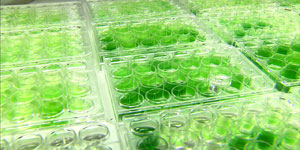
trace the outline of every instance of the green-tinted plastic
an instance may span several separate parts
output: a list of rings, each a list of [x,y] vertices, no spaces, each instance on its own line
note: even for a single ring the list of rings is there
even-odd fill
[[[299,124],[299,118],[295,117],[300,113],[294,108],[299,107],[296,98],[289,94],[276,93],[252,96],[245,98],[236,98],[226,101],[206,104],[193,107],[189,107],[170,110],[166,110],[160,113],[154,112],[145,113],[138,115],[131,115],[123,117],[124,127],[128,129],[121,132],[126,134],[129,139],[131,147],[135,150],[143,149],[147,142],[153,141],[151,146],[157,145],[158,138],[162,138],[160,142],[161,145],[164,139],[167,142],[169,147],[173,147],[191,149],[208,149],[212,148],[225,149],[241,149],[254,150],[259,149],[263,150],[286,149],[299,149],[300,135],[297,129]],[[137,136],[133,129],[138,126],[140,129],[151,126],[153,128],[151,134],[141,136]],[[154,126],[153,122],[159,121],[159,126]],[[282,99],[288,99],[291,101],[286,101]],[[201,137],[201,143],[199,140]]]
[[[80,116],[84,116],[88,114],[99,113],[103,113],[101,103],[99,100],[95,101],[98,97],[98,93],[93,92],[97,86],[90,80],[96,80],[93,71],[87,70],[87,61],[73,61],[73,62],[42,65],[23,67],[12,69],[1,70],[1,132],[7,130],[11,130],[16,127],[22,128],[29,123],[37,125],[46,124],[46,122],[51,121],[64,120]]]
[[[143,59],[121,59],[118,61],[109,62],[115,59],[106,59],[107,78],[109,79],[111,93],[114,98],[113,103],[118,114],[125,114],[131,111],[135,112],[155,109],[161,106],[165,107],[178,106],[186,104],[202,103],[212,98],[218,100],[225,99],[233,95],[248,95],[245,93],[260,92],[268,89],[272,89],[274,85],[273,82],[260,72],[238,53],[230,52],[231,49],[226,49],[226,54],[221,51],[208,53],[204,52],[193,51],[168,57],[168,53],[161,53],[167,56],[158,56],[148,55]]]
[[[167,0],[128,0],[126,1],[103,1],[89,2],[89,3],[94,21],[116,21],[132,19],[143,19],[149,17],[173,16],[179,14],[182,10],[179,9],[177,5],[174,4],[174,2]]]
[[[198,25],[191,21],[195,18],[188,16],[187,18],[177,17],[173,20],[162,18],[158,20],[143,21],[135,22],[129,22],[122,24],[110,24],[110,26],[102,26],[96,27],[96,31],[98,32],[97,39],[98,45],[100,50],[99,54],[108,57],[121,56],[137,54],[154,53],[160,51],[176,51],[180,45],[186,45],[191,46],[207,42],[207,36],[205,32],[199,30]]]

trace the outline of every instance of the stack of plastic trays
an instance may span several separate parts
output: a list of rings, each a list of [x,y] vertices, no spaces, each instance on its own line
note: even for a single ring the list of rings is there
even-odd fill
[[[90,64],[83,60],[64,63],[52,63],[48,64],[23,67],[1,70],[1,128],[2,132],[8,132],[18,130],[22,130],[25,128],[36,128],[68,123],[71,123],[63,120],[67,119],[93,116],[97,115],[103,117],[104,113],[100,98],[98,91],[98,87],[95,73]],[[76,122],[76,120],[72,120],[71,122]]]
[[[95,23],[96,22],[101,22],[99,23],[114,21],[124,21],[142,19],[149,18],[153,17],[156,18],[164,16],[174,16],[183,12],[177,5],[175,5],[173,1],[169,0],[118,0],[114,1],[104,0],[88,0],[89,4],[90,12]]]
[[[63,62],[86,57],[91,53],[89,48],[90,42],[84,23],[82,20],[83,16],[81,7],[80,6],[81,3],[59,3],[55,4],[42,4],[18,6],[5,6],[1,7],[1,44],[1,68],[5,68],[39,64],[53,62]]]
[[[274,93],[266,95],[258,95],[251,97],[234,99],[221,103],[212,103],[184,109],[167,110],[160,113],[147,113],[140,115],[125,116],[121,128],[125,139],[127,138],[126,149],[135,150],[158,149],[182,149],[199,150],[199,149],[208,150],[216,149],[233,150],[295,150],[300,148],[300,135],[299,131],[300,123],[299,116],[300,114],[299,105],[294,104],[295,98],[291,95],[279,93]]]
[[[214,45],[172,53],[163,53],[149,54],[141,56],[105,58],[106,73],[113,105],[118,115],[168,108],[185,105],[189,105],[221,100],[235,97],[261,93],[271,91],[276,84],[271,80],[237,50],[225,44]]]
[[[101,55],[104,55],[104,57],[111,57],[132,55],[141,54],[160,52],[165,51],[174,51],[183,50],[187,47],[198,47],[206,44],[212,41],[210,35],[204,31],[197,25],[196,20],[193,16],[187,15],[183,15],[178,17],[169,17],[145,19],[140,20],[130,21],[119,23],[111,23],[105,26],[99,25],[96,24],[96,31],[97,35],[96,38],[99,50]]]
[[[201,19],[206,22],[209,27],[228,43],[242,48],[243,52],[267,72],[274,79],[278,82],[278,89],[282,90],[283,87],[288,87],[296,85],[299,85],[299,59],[297,58],[299,54],[299,48],[300,18],[298,14],[292,11],[287,11],[280,7],[272,6],[263,6],[260,8],[248,7],[239,7],[239,10],[232,10],[231,8],[213,9],[206,13],[202,13]]]
[[[86,120],[72,125],[59,126],[41,129],[23,131],[19,132],[15,132],[5,136],[1,136],[1,150],[19,150],[23,149],[38,150],[69,149],[76,150],[89,150],[93,149],[108,150],[118,150],[123,149],[119,138],[118,131],[115,125],[102,120],[96,121]]]
[[[33,5],[5,6],[1,6],[1,110],[1,137],[9,134],[13,132],[20,132],[29,129],[35,129],[74,123],[85,117],[96,116],[100,118],[104,118],[104,111],[98,88],[96,74],[94,68],[93,54],[90,48],[90,40],[86,30],[82,5],[78,2],[65,2],[67,3],[37,4]]]
[[[176,1],[181,5],[186,8],[190,10],[193,13],[197,15],[201,15],[200,14],[208,11],[211,9],[226,7],[230,7],[234,8],[240,6],[249,6],[253,5],[257,6],[265,4],[270,4],[275,2],[272,0],[244,0],[240,1],[234,0],[187,0],[189,1],[181,0],[174,0]]]

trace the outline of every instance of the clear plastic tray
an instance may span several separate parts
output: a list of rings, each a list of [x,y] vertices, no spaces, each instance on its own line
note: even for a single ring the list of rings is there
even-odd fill
[[[280,85],[287,86],[299,85],[300,73],[298,69],[300,64],[297,58],[299,54],[299,42],[300,24],[300,18],[298,14],[294,12],[285,10],[286,9],[273,5],[266,5],[258,8],[250,7],[239,7],[239,9],[226,8],[218,9],[212,9],[199,17],[208,24],[207,25],[228,43],[242,48],[243,52],[254,61],[274,78]],[[224,13],[220,13],[221,10]]]
[[[15,132],[5,136],[1,136],[1,149],[5,150],[34,149],[44,150],[61,149],[65,149],[88,150],[92,149],[111,150],[121,150],[122,148],[118,132],[118,130],[114,124],[101,120],[93,121],[95,120],[85,120],[74,124],[72,124],[47,128],[43,128],[18,132]]]
[[[103,116],[104,114],[102,99],[100,98],[96,75],[93,66],[90,61],[84,60],[73,61],[62,63],[51,63],[47,64],[7,69],[1,70],[1,134],[12,131],[18,128],[37,128],[47,126],[56,126],[56,125],[68,123],[67,119],[73,119],[81,117],[89,117],[97,115]]]
[[[219,44],[215,43],[206,47],[201,47],[194,49],[171,53],[163,53],[150,54],[139,56],[112,58],[105,59],[105,66],[106,76],[112,99],[113,106],[118,115],[124,114],[140,112],[179,106],[195,104],[226,99],[238,96],[242,96],[272,91],[275,85],[273,81],[257,68],[237,50],[225,44]]]
[[[120,23],[112,23],[108,25],[98,24],[95,25],[96,40],[99,53],[99,55],[104,55],[104,57],[111,57],[131,55],[151,53],[159,52],[164,51],[176,51],[177,49],[184,48],[188,46],[197,47],[209,43],[212,39],[209,34],[202,30],[197,23],[195,17],[188,15],[183,15],[178,17],[168,17],[153,19],[145,19],[133,21],[129,21]]]
[[[23,66],[37,64],[44,64],[54,62],[61,62],[68,61],[76,59],[81,59],[89,56],[92,52],[90,47],[89,49],[90,42],[86,27],[82,26],[69,26],[67,27],[59,26],[49,28],[41,29],[37,29],[33,28],[29,30],[26,30],[1,32],[1,51],[1,69],[5,68]]]
[[[228,7],[211,9],[204,13],[198,16],[203,21],[215,32],[229,44],[237,44],[234,42],[245,42],[243,41],[251,42],[251,40],[256,39],[262,36],[266,35],[270,37],[275,36],[279,34],[288,34],[300,31],[299,27],[300,18],[298,14],[291,11],[287,11],[284,9],[275,5],[265,5],[261,6],[250,6]]]
[[[269,73],[271,77],[275,79],[280,85],[287,87],[298,85],[300,85],[300,31],[299,34],[277,35],[277,37],[272,36],[272,37],[267,36],[259,38],[255,43],[256,44],[249,42],[241,43],[245,48],[246,55],[247,54],[262,67],[265,71]],[[277,88],[280,88],[279,84]]]
[[[164,16],[175,16],[182,13],[183,11],[176,5],[175,5],[173,1],[169,0],[128,0],[124,1],[120,0],[111,1],[107,0],[88,0],[89,7],[91,11],[90,12],[94,22],[99,22],[120,21],[133,20],[149,18],[154,17],[156,18]]]
[[[188,149],[192,150],[231,149],[237,150],[246,149],[285,149],[292,150],[299,149],[300,136],[299,132],[300,122],[299,118],[300,112],[300,106],[294,103],[295,99],[292,95],[279,93],[272,93],[264,95],[258,95],[250,97],[233,99],[220,102],[206,104],[193,107],[188,107],[184,109],[172,109],[159,112],[146,113],[137,115],[130,115],[122,117],[124,122],[120,124],[122,134],[127,141],[125,146],[128,150],[161,149]]]
[[[35,28],[35,29],[40,28],[44,28],[56,26],[65,26],[76,25],[80,22],[83,17],[83,10],[80,2],[66,2],[62,3],[49,3],[37,4],[25,5],[5,6],[1,6],[1,30],[6,31],[30,29]]]

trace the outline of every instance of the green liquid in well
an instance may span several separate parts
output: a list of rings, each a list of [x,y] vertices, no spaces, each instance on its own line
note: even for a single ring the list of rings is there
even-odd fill
[[[159,137],[157,136],[148,136],[147,138],[143,139],[143,141],[137,145],[138,150],[157,150],[161,149],[159,147],[160,142],[159,144]]]
[[[172,93],[176,96],[174,97],[178,100],[189,100],[194,98],[196,93],[194,89],[190,87],[182,86],[178,86],[172,90]]]
[[[114,70],[112,73],[113,77],[120,78],[127,77],[131,75],[132,73],[132,72],[129,68],[125,67],[119,67],[121,68],[117,68],[115,72]]]
[[[290,63],[296,64],[300,65],[300,61],[299,57],[300,59],[300,54],[295,54],[291,55],[285,59]]]
[[[187,43],[194,42],[196,39],[196,37],[191,35],[181,35],[180,37],[179,35],[178,41],[181,43]]]
[[[53,83],[57,82],[61,82],[61,76],[59,71],[55,72],[56,71],[52,72],[51,71],[43,73],[43,79],[47,81],[48,82]]]
[[[186,79],[185,76],[184,76],[180,74],[171,74],[165,77],[165,82],[164,87],[170,91],[175,87],[179,85],[184,85],[182,84],[186,83]]]
[[[174,72],[178,70],[179,66],[177,63],[171,62],[163,62],[159,64],[158,65],[158,72],[160,76],[165,77],[165,74],[166,76],[168,72],[171,73],[169,72]]]
[[[143,97],[140,95],[136,93],[129,93],[127,94],[123,97],[120,99],[120,104],[124,106],[122,107],[135,107],[139,105],[143,102]]]
[[[202,63],[205,65],[212,67],[214,67],[222,65],[226,66],[229,60],[228,58],[220,56],[210,56],[212,57],[207,57],[203,58]]]
[[[51,86],[48,86],[44,87],[42,93],[41,93],[43,98],[48,99],[54,99],[59,98],[63,95],[62,86],[63,85],[55,85]]]
[[[265,22],[259,21],[261,22],[257,22],[255,28],[257,29],[261,29],[266,27],[270,25],[269,24]]]
[[[289,79],[299,79],[299,73],[296,71],[288,69],[283,69],[285,70],[282,70],[280,74],[284,77],[288,78]]]
[[[297,52],[300,52],[300,41],[296,41],[296,38],[294,42],[292,42],[291,47],[291,49]],[[298,40],[300,39],[299,37]]]
[[[293,129],[288,129],[285,133],[282,139],[281,144],[284,147],[288,149],[296,149],[300,148],[299,142],[300,134],[297,130]]]
[[[201,87],[206,85],[206,82],[209,76],[211,76],[208,74],[210,74],[209,70],[202,70],[202,69],[199,71],[193,71],[189,72],[188,77],[188,85],[194,88],[194,89],[198,88],[196,87],[199,86]]]
[[[232,93],[241,92],[239,91],[243,90],[244,85],[240,81],[232,80],[229,88],[228,86],[225,90],[227,91],[226,92]]]
[[[113,38],[111,34],[106,34],[108,35],[103,35],[102,39],[101,37],[100,40],[100,41],[108,43],[111,42],[113,42]]]
[[[85,85],[76,85],[72,84],[74,85],[70,85],[69,90],[69,94],[73,96],[83,96],[88,94],[90,90],[89,87],[88,87]]]
[[[153,38],[145,38],[147,39],[143,39],[142,44],[147,47],[153,46],[157,45],[158,41],[157,41]]]
[[[192,58],[190,59],[181,61],[181,69],[187,72],[184,73],[187,73],[192,70],[195,69],[199,68],[201,63],[201,58],[198,58],[194,57],[196,58]]]
[[[240,29],[236,30],[234,32],[237,37],[243,37],[247,34],[246,33],[244,30]]]
[[[181,101],[194,99],[199,94],[206,97],[210,97],[218,95],[222,93],[222,91],[231,86],[232,90],[228,90],[225,92],[237,93],[248,89],[252,83],[251,78],[240,73],[240,69],[237,67],[232,67],[231,64],[230,57],[209,55],[205,57],[201,56],[191,57],[186,57],[171,59],[167,59],[164,55],[152,61],[143,61],[141,62],[137,61],[129,66],[122,64],[111,64],[112,70],[111,71],[115,90],[121,94],[122,93],[136,92],[140,94],[149,102],[155,105],[168,102],[172,97]],[[128,107],[137,107],[141,104],[139,99],[135,98],[131,99],[124,97],[119,101],[121,106]],[[213,73],[217,79],[215,80],[209,78]],[[121,80],[120,79],[131,76],[128,78]],[[205,64],[202,67],[201,61]],[[136,84],[130,81],[135,80]],[[231,80],[232,72],[234,73],[232,78]],[[154,91],[150,92],[148,91],[155,89]],[[190,62],[187,58],[192,59]],[[227,69],[229,65],[230,69]],[[207,82],[209,81],[215,81],[213,82]],[[219,85],[220,82],[223,85]]]
[[[161,44],[165,46],[169,45],[174,44],[177,42],[176,38],[175,38],[171,36],[165,36],[160,38],[162,39],[160,40]]]
[[[229,142],[229,146],[242,150],[243,150],[246,145],[249,141],[249,140],[239,137],[235,136],[236,137],[232,137]]]
[[[60,116],[60,114],[61,116],[64,110],[64,106],[61,103],[57,102],[43,102],[42,106],[40,107],[39,112],[40,117],[46,119],[51,118],[55,118]]]
[[[25,104],[29,102],[31,102],[35,100],[35,93],[32,91],[22,91],[24,92],[19,92],[12,96],[11,98],[11,102],[16,103]]]
[[[33,128],[39,128],[52,127],[65,125],[70,123],[70,121],[60,121],[56,120],[54,121],[50,121],[44,124],[36,126],[33,126]]]
[[[154,127],[150,127],[145,126],[141,127],[137,127],[133,129],[134,131],[135,132],[139,135],[149,135],[153,134],[153,133],[156,129]]]
[[[151,103],[160,104],[162,103],[166,103],[170,97],[170,94],[166,91],[162,89],[160,89],[156,88],[158,89],[153,89],[149,91],[148,90],[147,97],[150,102]]]
[[[242,26],[244,30],[248,30],[252,28],[252,24],[244,22],[243,24],[242,22]]]
[[[206,117],[194,117],[193,120],[200,124],[206,124],[210,122],[210,119]]]
[[[26,76],[22,77],[24,76],[19,77],[15,84],[15,87],[23,89],[30,89],[36,86],[36,81],[37,77],[33,74],[30,76]]]
[[[274,54],[272,54],[272,49],[270,48],[262,48],[258,49],[258,51],[256,53],[257,56],[263,57],[268,58],[266,57],[270,57]]]
[[[220,127],[215,127],[214,136],[213,134],[214,138],[219,139],[224,139],[227,135],[228,137],[228,130],[226,128]]]
[[[300,69],[300,66],[296,64],[290,64],[286,66],[286,69],[291,69],[289,70],[298,71],[296,70]]]
[[[256,139],[262,141],[263,141],[271,145],[274,143],[277,137],[278,136],[269,131],[261,130],[260,131]]]
[[[128,80],[123,80],[119,83],[117,83],[116,87],[117,91],[122,92],[126,92],[133,91],[138,88],[138,87],[137,83],[133,80],[127,79]]]
[[[177,23],[167,25],[163,23],[157,23],[155,24],[142,24],[133,26],[129,26],[125,28],[121,27],[110,28],[109,30],[103,32],[99,35],[103,50],[109,51],[116,49],[120,47],[127,48],[133,48],[141,46],[142,47],[148,47],[157,46],[160,44],[165,46],[174,44],[178,42],[181,43],[189,43],[193,42],[197,40],[202,42],[206,40],[205,37],[188,25],[182,24],[175,24]],[[126,32],[121,31],[122,28],[126,29]]]
[[[254,148],[256,149],[267,150],[274,150],[274,148],[270,145],[269,145],[266,143],[258,143],[258,147]]]
[[[145,93],[153,88],[158,88],[162,86],[163,82],[161,78],[159,76],[155,75],[152,75],[148,76],[144,76],[141,80],[140,78],[140,83],[141,83],[143,87],[142,87],[141,91],[145,92]]]
[[[170,121],[169,123],[169,127],[174,128],[180,128],[184,126],[186,124],[184,122],[178,121]]]
[[[135,68],[136,73],[139,75],[145,75],[150,74],[155,72],[152,72],[156,69],[155,68],[150,66],[150,65],[137,64],[137,66]]]
[[[276,59],[269,59],[268,62],[267,61],[269,67],[275,69],[280,69],[286,65],[284,61]]]
[[[288,55],[290,51],[290,49],[288,45],[278,45],[275,49],[276,53],[283,54],[284,55]]]
[[[217,121],[218,126],[221,126],[227,129],[230,129],[234,122],[234,120],[232,120],[232,119],[228,117],[220,116],[218,119],[218,123]]]
[[[246,120],[242,122],[240,128],[238,132],[242,133],[243,135],[247,135],[253,137],[251,136],[255,136],[256,132],[256,128],[257,129],[255,125],[256,125],[256,124],[255,120],[250,120],[252,119],[248,118]]]

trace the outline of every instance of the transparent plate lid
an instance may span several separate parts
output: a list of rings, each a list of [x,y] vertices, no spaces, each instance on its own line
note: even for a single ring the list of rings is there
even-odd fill
[[[81,150],[88,149],[99,149],[103,150],[122,149],[122,147],[119,136],[118,131],[115,125],[104,120],[94,119],[90,118],[88,119],[83,119],[75,123],[66,124],[62,126],[58,126],[47,128],[43,128],[35,129],[24,131],[14,132],[10,134],[5,135],[1,135],[1,148],[8,149],[43,149],[47,150],[54,149],[77,149]]]
[[[192,107],[179,108],[140,114],[124,116],[121,126],[121,131],[127,139],[127,149],[141,150],[150,147],[156,149],[197,149],[201,148],[207,150],[214,148],[221,149],[264,149],[268,148],[273,149],[298,149],[299,145],[300,137],[298,129],[300,124],[299,115],[299,105],[294,103],[296,99],[292,95],[279,93],[271,93],[273,94],[257,95],[244,98],[234,98],[230,100],[212,103],[208,103]]]
[[[189,15],[180,15],[182,16],[174,17],[155,18],[132,21],[127,21],[119,23],[102,24],[100,23],[95,25],[96,41],[99,53],[99,55],[106,57],[126,56],[131,55],[152,53],[164,51],[178,51],[186,49],[185,47],[195,47],[199,46],[204,45],[213,41],[211,35],[205,31],[197,24],[197,20],[193,16]]]
[[[225,41],[229,44],[240,47],[245,54],[249,57],[275,80],[275,81],[284,86],[291,86],[299,84],[299,62],[297,58],[299,51],[299,39],[300,24],[299,23],[300,19],[298,14],[275,5],[266,5],[257,8],[248,6],[244,7],[231,8],[229,7],[212,9],[199,16],[201,20],[205,21],[210,28]],[[223,13],[218,12],[222,9]]]
[[[130,57],[109,58],[105,59],[105,67],[107,82],[113,105],[117,114],[123,114],[147,111],[179,106],[197,104],[205,102],[216,101],[231,98],[237,96],[242,96],[272,91],[275,85],[273,81],[269,78],[245,57],[235,49],[224,44],[216,44],[213,46],[201,47],[184,51],[169,53],[164,52],[160,53],[144,55],[142,56],[138,55]]]
[[[89,117],[95,115],[104,115],[104,112],[101,99],[98,90],[97,79],[94,70],[89,62],[85,60],[81,60],[79,61],[75,61],[63,63],[54,63],[2,70],[1,71],[1,132],[9,132],[16,129],[17,127],[24,128],[34,128],[54,126],[70,122],[64,120],[74,118],[83,117]]]
[[[179,14],[183,12],[173,1],[167,0],[132,0],[124,1],[116,0],[118,1],[98,0],[89,0],[88,2],[92,17],[94,22],[102,22],[132,20],[143,19],[153,17],[174,16]]]

